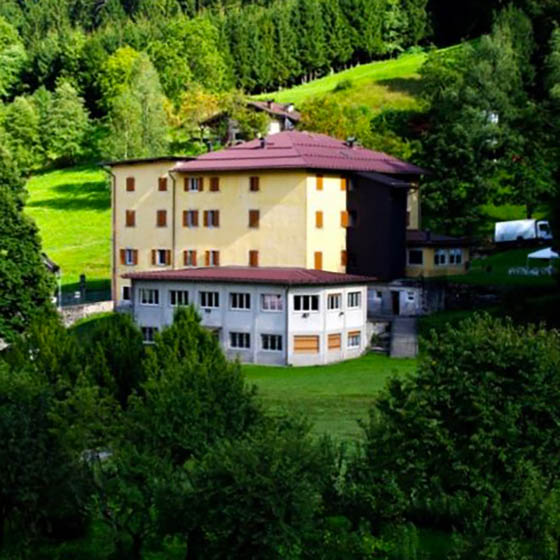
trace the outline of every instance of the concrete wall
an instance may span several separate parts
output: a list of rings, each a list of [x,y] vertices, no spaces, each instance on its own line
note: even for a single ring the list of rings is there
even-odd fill
[[[105,302],[100,302],[70,306],[63,307],[60,312],[65,326],[69,327],[77,321],[94,314],[114,311],[113,310],[113,301],[103,301]]]

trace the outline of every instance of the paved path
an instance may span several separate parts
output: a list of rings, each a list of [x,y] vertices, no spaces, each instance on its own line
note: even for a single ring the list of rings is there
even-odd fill
[[[417,319],[412,317],[397,317],[393,319],[391,332],[390,357],[403,358],[417,357],[418,351]]]

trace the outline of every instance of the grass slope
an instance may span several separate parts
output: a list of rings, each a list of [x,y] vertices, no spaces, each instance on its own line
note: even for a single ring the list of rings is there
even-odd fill
[[[401,376],[415,370],[417,360],[407,359],[392,359],[382,355],[369,354],[355,360],[324,366],[290,368],[249,365],[243,366],[248,382],[256,384],[264,404],[276,412],[284,411],[305,414],[313,423],[316,434],[328,433],[339,439],[357,438],[360,434],[359,420],[366,420],[368,411],[374,398],[390,377],[397,375]]]
[[[96,167],[81,167],[48,172],[34,176],[26,183],[29,194],[26,210],[36,222],[40,231],[44,251],[62,268],[62,284],[68,289],[79,280],[79,275],[85,273],[90,286],[106,286],[110,277],[110,241],[111,237],[110,216],[110,192],[105,172]]]

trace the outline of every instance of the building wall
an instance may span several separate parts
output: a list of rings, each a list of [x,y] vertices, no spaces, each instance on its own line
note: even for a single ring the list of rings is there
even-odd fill
[[[421,218],[420,199],[420,195],[419,188],[413,188],[408,191],[407,202],[407,213],[409,217],[407,229],[417,230],[421,229]]]
[[[407,258],[406,277],[428,277],[449,276],[467,273],[467,263],[470,258],[470,253],[469,249],[465,247],[461,248],[462,252],[462,263],[458,265],[449,264],[449,258],[447,258],[447,264],[443,265],[435,265],[435,252],[437,249],[433,247],[414,247],[414,249],[418,249],[423,251],[423,265],[411,265],[408,261],[408,249],[407,252]],[[446,252],[450,249],[444,249]]]

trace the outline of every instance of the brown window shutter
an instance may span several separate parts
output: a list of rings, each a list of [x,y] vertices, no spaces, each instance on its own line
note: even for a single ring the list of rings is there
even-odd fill
[[[156,265],[156,250],[152,250],[151,255],[151,261],[152,265]]]
[[[121,249],[120,252],[120,264],[123,265],[125,264],[126,256],[126,251],[123,249]]]
[[[341,264],[342,266],[346,266],[347,264],[347,252],[346,250],[342,250],[341,253]]]
[[[188,225],[188,211],[184,210],[186,211],[183,211],[183,227],[187,227]]]
[[[317,175],[316,178],[316,188],[318,191],[322,191],[323,189],[323,175]]]
[[[135,211],[133,210],[126,210],[126,227],[134,227],[135,225]]]
[[[254,267],[258,267],[259,265],[259,252],[256,250],[250,250],[249,253],[249,266]]]
[[[209,223],[209,216],[208,211],[204,211],[203,217],[204,223],[204,227],[208,227]]]
[[[157,227],[166,227],[167,223],[167,214],[166,210],[158,210],[157,213]]]
[[[188,252],[189,251],[185,250],[183,252],[183,262],[184,266],[187,266],[188,264]]]
[[[322,252],[315,252],[314,257],[314,268],[317,270],[322,270],[322,264],[323,266],[322,257]]]
[[[348,217],[348,212],[346,211],[342,211],[341,214],[341,227],[348,227],[349,220]]]
[[[198,210],[194,210],[193,213],[193,226],[197,227],[199,224],[199,214]]]
[[[220,190],[219,185],[219,177],[211,177],[210,180],[210,188],[209,190],[213,192],[217,192]]]
[[[215,266],[219,266],[220,264],[220,253],[219,251],[215,251],[214,254],[214,262]]]
[[[138,250],[133,250],[133,264],[136,265],[138,264]]]
[[[166,250],[165,255],[165,259],[166,265],[171,265],[171,250]]]
[[[215,210],[217,211],[214,211],[214,224],[212,224],[216,227],[219,227],[220,225],[220,214],[219,210]]]
[[[205,266],[210,266],[210,251],[206,251],[205,256]]]
[[[321,211],[317,211],[316,214],[316,227],[318,228],[322,228],[323,226],[323,212]]]
[[[259,177],[257,176],[254,176],[250,177],[250,191],[259,191],[260,186],[259,185]]]
[[[194,250],[192,252],[192,264],[193,266],[197,266],[197,252],[198,251]]]
[[[189,177],[184,177],[183,180],[184,188],[184,190],[186,193],[189,189]]]
[[[202,192],[204,189],[204,179],[205,178],[201,177],[199,179],[199,192]]]
[[[340,186],[341,184],[341,189],[342,191],[346,191],[347,189],[347,180],[345,177],[341,177],[341,181]]]
[[[127,177],[126,180],[126,191],[135,191],[135,178],[133,177]]]
[[[259,210],[249,210],[249,227],[254,228],[259,228],[260,214]]]
[[[167,191],[167,178],[165,177],[160,177],[159,179],[158,186],[158,190],[161,191]]]

